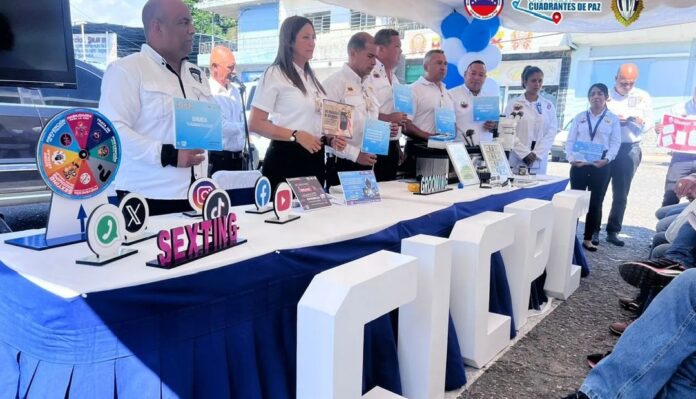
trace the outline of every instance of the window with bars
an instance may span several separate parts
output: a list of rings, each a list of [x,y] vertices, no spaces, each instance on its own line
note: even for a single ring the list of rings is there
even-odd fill
[[[351,16],[350,23],[351,29],[358,29],[363,30],[361,29],[371,28],[375,27],[376,23],[376,17],[359,11],[351,10]]]
[[[314,26],[315,32],[317,34],[326,33],[330,32],[331,19],[331,15],[330,11],[324,11],[320,12],[305,14],[304,16],[310,20]]]

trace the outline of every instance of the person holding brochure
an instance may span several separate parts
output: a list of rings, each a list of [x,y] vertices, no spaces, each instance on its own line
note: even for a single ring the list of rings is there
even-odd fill
[[[621,142],[621,129],[619,118],[607,109],[606,105],[609,94],[607,86],[600,83],[594,83],[588,91],[589,109],[580,113],[574,117],[568,136],[565,151],[571,165],[570,176],[571,189],[578,190],[589,190],[591,194],[589,208],[586,218],[583,242],[583,247],[590,251],[597,251],[596,242],[592,243],[593,235],[601,228],[602,206],[610,174],[608,165],[616,158]]]
[[[436,136],[436,114],[438,110],[454,111],[454,103],[443,81],[447,71],[447,60],[443,50],[434,49],[427,52],[423,61],[424,75],[411,85],[414,99],[413,103],[414,113],[412,122],[406,123],[404,133],[408,137],[406,145],[407,169],[415,168],[415,152],[414,143],[419,142],[425,142]]]
[[[555,137],[558,132],[558,122],[555,107],[551,101],[541,96],[544,74],[540,68],[528,65],[523,69],[521,83],[526,92],[509,102],[505,114],[509,115],[514,112],[522,116],[517,124],[514,144],[509,159],[511,168],[515,171],[522,165],[527,166],[532,173],[546,175],[548,156]]]
[[[272,140],[265,157],[262,173],[269,178],[274,192],[278,183],[282,182],[291,177],[316,176],[323,186],[325,180],[324,143],[340,151],[345,149],[346,141],[340,137],[329,137],[325,139],[321,136],[321,102],[326,96],[326,92],[316,77],[309,63],[314,51],[316,38],[314,27],[309,19],[299,16],[291,16],[282,23],[280,31],[280,41],[277,55],[274,61],[266,70],[259,81],[253,101],[249,129]]]
[[[493,121],[478,122],[474,121],[474,105],[475,97],[480,96],[482,87],[487,77],[487,73],[485,63],[480,60],[475,60],[468,65],[464,76],[465,84],[450,90],[449,92],[454,104],[457,119],[456,126],[458,135],[464,141],[467,146],[476,146],[481,142],[488,142],[493,141],[493,134],[490,132],[497,127],[497,122]],[[467,134],[469,130],[473,131],[473,134]]]
[[[376,60],[376,48],[373,37],[365,32],[358,32],[351,37],[347,45],[348,61],[341,69],[328,77],[323,83],[328,99],[353,106],[353,134],[342,151],[329,151],[336,155],[327,161],[327,178],[329,186],[339,185],[337,171],[369,170],[377,163],[377,155],[362,151],[362,144],[366,122],[370,119],[376,120],[379,115],[379,104],[374,90],[367,78],[374,68]],[[391,130],[396,133],[399,127],[396,123],[392,123]]]
[[[246,139],[241,96],[236,87],[230,84],[231,80],[235,74],[236,61],[233,52],[228,48],[220,45],[213,48],[210,59],[211,69],[211,74],[209,81],[211,92],[215,101],[220,107],[222,114],[222,133],[223,151],[210,151],[210,175],[219,170],[242,170],[246,168],[243,152]]]
[[[654,125],[652,113],[652,101],[648,93],[635,87],[635,83],[638,78],[638,67],[634,64],[622,64],[617,72],[614,88],[610,92],[610,98],[607,104],[608,108],[619,117],[621,125],[622,143],[615,161],[610,166],[610,170],[612,190],[612,204],[606,227],[607,241],[617,246],[625,246],[625,242],[617,237],[621,230],[631,184],[633,178],[642,158],[642,152],[640,145],[645,132],[652,129]]]
[[[373,88],[380,106],[379,115],[380,120],[404,126],[409,120],[406,113],[395,111],[394,96],[394,86],[400,84],[396,76],[395,71],[399,63],[402,51],[399,32],[393,29],[382,29],[375,34],[374,41],[377,48],[377,63],[368,77],[369,83]],[[388,155],[377,155],[377,162],[374,169],[377,181],[386,181],[395,180],[402,154],[399,141],[401,135],[398,129],[390,137]]]
[[[139,52],[120,59],[110,64],[105,73],[102,81],[99,111],[111,120],[119,134],[122,145],[123,161],[115,181],[117,195],[122,198],[131,191],[144,196],[147,200],[151,216],[191,210],[187,198],[188,189],[194,175],[193,167],[202,163],[205,158],[205,151],[196,149],[174,149],[175,130],[172,104],[175,97],[198,101],[212,101],[209,86],[202,71],[195,65],[185,60],[192,49],[194,30],[190,9],[180,0],[150,0],[143,6],[142,17],[146,41]]]
[[[671,154],[671,160],[668,169],[665,181],[665,190],[663,198],[662,207],[679,203],[679,199],[675,193],[674,189],[677,181],[682,178],[696,172],[696,152],[690,151],[680,151],[672,149]],[[693,97],[686,102],[675,105],[670,111],[669,115],[690,119],[696,119],[696,86],[693,87]],[[657,134],[661,134],[663,130],[663,124],[656,124],[655,129]]]

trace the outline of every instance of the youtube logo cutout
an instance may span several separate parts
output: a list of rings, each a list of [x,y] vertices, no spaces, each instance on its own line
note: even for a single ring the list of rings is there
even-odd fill
[[[274,212],[277,217],[268,219],[265,222],[271,223],[282,224],[299,218],[299,216],[290,214],[292,204],[293,194],[291,188],[287,183],[283,182],[278,184],[274,198]]]

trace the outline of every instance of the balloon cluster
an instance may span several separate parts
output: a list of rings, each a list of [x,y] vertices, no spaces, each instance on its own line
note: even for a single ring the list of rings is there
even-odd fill
[[[486,20],[473,19],[470,23],[465,16],[453,10],[442,22],[440,26],[443,38],[442,47],[448,62],[447,74],[444,81],[448,89],[464,84],[463,76],[469,64],[477,59],[484,62],[488,71],[495,69],[502,60],[502,54],[497,46],[489,44],[491,39],[495,36],[500,26],[499,16]],[[482,91],[487,94],[498,95],[499,85],[491,78],[487,78]]]

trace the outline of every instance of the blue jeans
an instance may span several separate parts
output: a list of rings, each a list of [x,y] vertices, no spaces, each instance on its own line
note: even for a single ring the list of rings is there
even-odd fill
[[[677,261],[687,268],[694,268],[694,251],[696,244],[696,232],[689,222],[685,222],[677,233],[676,237],[669,248],[663,256],[673,261]]]
[[[682,210],[686,208],[689,204],[687,201],[686,203],[682,203],[671,205],[663,206],[655,212],[656,219],[660,220],[668,216],[674,215],[678,215]]]
[[[628,399],[677,398],[693,398],[696,391],[696,269],[689,269],[674,280],[659,294],[640,318],[630,325],[617,343],[611,355],[601,361],[588,375],[580,390],[593,399],[624,398]]]

